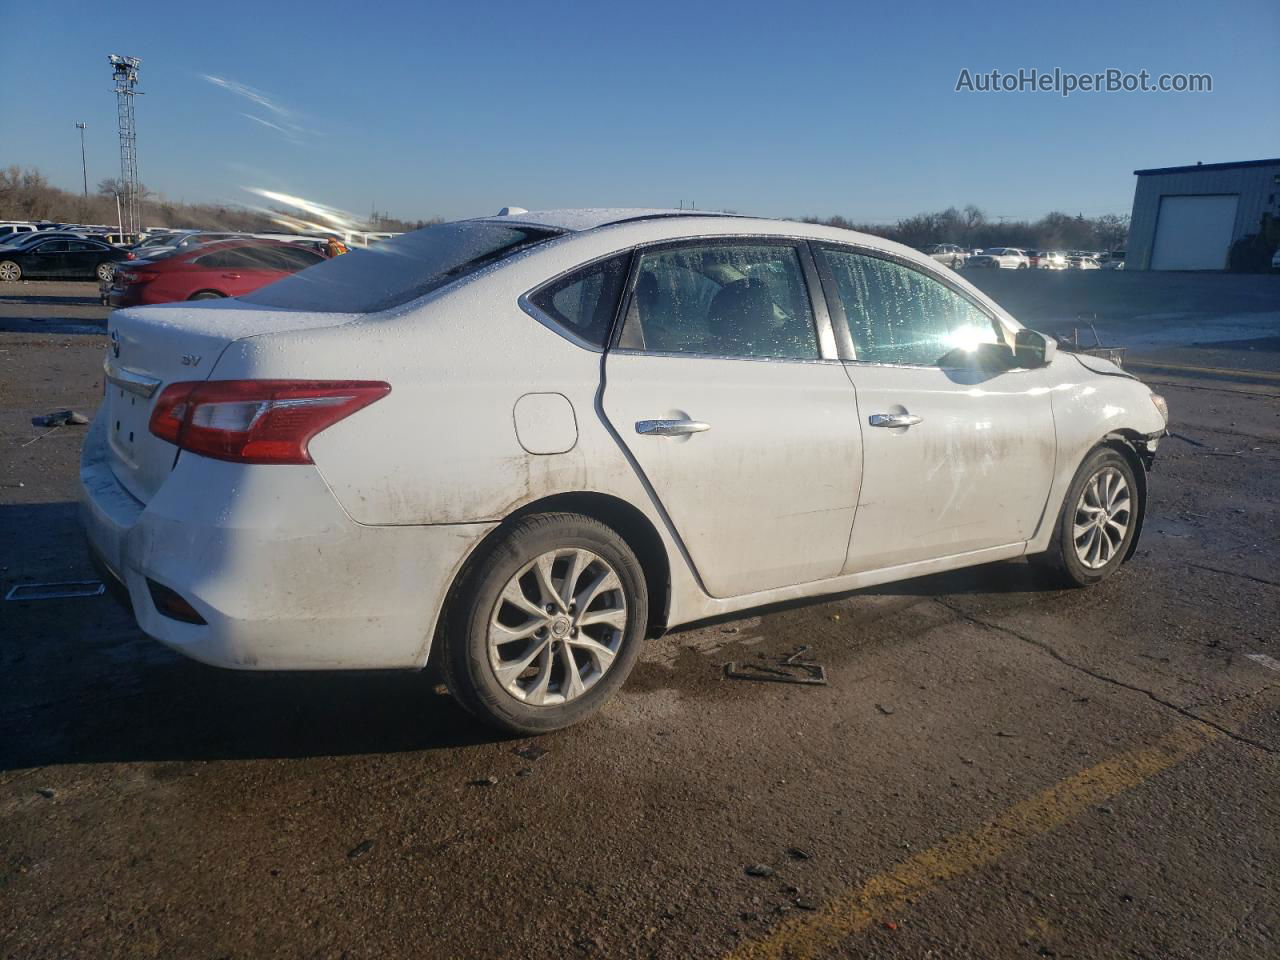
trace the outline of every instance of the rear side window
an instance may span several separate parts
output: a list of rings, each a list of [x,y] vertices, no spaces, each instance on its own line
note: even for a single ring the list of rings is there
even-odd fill
[[[528,297],[531,303],[570,333],[593,346],[603,348],[607,341],[631,258],[628,252],[587,266],[540,288]]]
[[[999,339],[995,321],[964,297],[937,280],[913,268],[889,260],[844,250],[825,248],[820,251],[835,281],[836,291],[844,311],[858,361],[900,365],[947,365],[951,351],[971,349],[980,343],[995,343]]]
[[[511,225],[482,221],[464,221],[431,226],[384,241],[369,250],[357,250],[328,260],[240,298],[256,305],[323,312],[354,313],[375,312],[402,305],[511,255],[559,235],[559,231],[524,225]]]
[[[640,254],[636,281],[619,343],[621,347],[649,352],[691,354],[736,358],[811,359],[819,355],[809,298],[796,248],[787,244],[716,244],[685,246]]]
[[[230,250],[217,250],[195,258],[192,263],[201,267],[212,269],[256,269],[256,263],[237,249]]]

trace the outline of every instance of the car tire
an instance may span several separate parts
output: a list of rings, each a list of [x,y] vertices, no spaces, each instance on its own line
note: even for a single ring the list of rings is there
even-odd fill
[[[647,579],[635,554],[615,530],[594,518],[572,513],[544,513],[522,517],[466,567],[447,611],[440,659],[447,688],[460,704],[483,722],[509,733],[524,735],[545,733],[577,723],[601,707],[625,681],[639,654],[648,621]],[[571,605],[575,596],[583,606]]]
[[[193,294],[188,299],[193,301],[196,300],[224,299],[226,295],[216,291],[204,290]]]
[[[1020,263],[1018,264],[1017,265],[1017,269],[1026,269],[1028,268],[1028,264],[1024,263]]]
[[[1061,587],[1080,587],[1094,585],[1114,574],[1127,557],[1143,511],[1142,494],[1130,462],[1114,448],[1104,446],[1094,450],[1079,467],[1065,496],[1048,552],[1031,557]]]
[[[96,268],[95,272],[97,279],[105,282],[112,280],[114,272],[114,264],[108,261],[100,263]]]
[[[0,263],[0,280],[10,282],[16,282],[22,278],[22,271],[20,266],[16,263],[12,261],[4,261]]]

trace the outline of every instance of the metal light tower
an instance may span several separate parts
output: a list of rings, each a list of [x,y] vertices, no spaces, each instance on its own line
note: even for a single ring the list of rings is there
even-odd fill
[[[118,107],[118,120],[120,155],[120,172],[119,195],[122,212],[122,230],[128,234],[137,234],[141,228],[140,217],[139,188],[136,155],[136,129],[134,101],[138,79],[139,58],[111,54],[108,58],[113,70]]]
[[[84,122],[76,122],[75,126],[80,131],[80,135],[82,151],[82,170],[84,195],[87,199],[87,165],[85,157],[85,131],[87,124]]]

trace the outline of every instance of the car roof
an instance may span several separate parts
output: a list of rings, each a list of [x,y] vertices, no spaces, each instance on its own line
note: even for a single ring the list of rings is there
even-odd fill
[[[544,227],[567,232],[578,232],[621,223],[648,220],[688,217],[734,217],[738,214],[705,211],[653,208],[564,208],[521,212],[476,219],[490,222]]]

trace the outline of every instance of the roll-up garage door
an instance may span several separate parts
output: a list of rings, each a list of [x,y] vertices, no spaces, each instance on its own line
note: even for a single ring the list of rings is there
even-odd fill
[[[1161,197],[1150,269],[1157,270],[1221,270],[1227,266],[1228,253],[1232,238],[1238,200],[1238,195],[1166,196]]]

